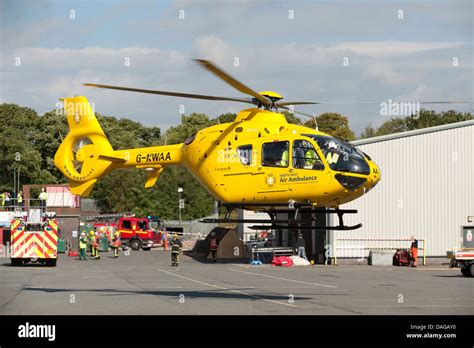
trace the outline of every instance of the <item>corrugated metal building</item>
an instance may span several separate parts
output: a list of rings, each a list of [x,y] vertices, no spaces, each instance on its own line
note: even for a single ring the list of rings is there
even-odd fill
[[[410,247],[410,241],[385,240],[389,239],[408,239],[413,235],[418,239],[426,239],[427,256],[446,256],[446,251],[459,246],[463,226],[474,226],[473,222],[468,223],[468,216],[474,216],[474,120],[356,141],[354,143],[374,160],[381,170],[383,180],[363,197],[340,207],[346,209],[355,209],[359,211],[357,215],[348,214],[343,217],[347,225],[362,223],[364,227],[353,231],[335,231],[330,233],[331,244],[338,257],[348,257],[367,256],[370,249],[396,247],[394,246]]]

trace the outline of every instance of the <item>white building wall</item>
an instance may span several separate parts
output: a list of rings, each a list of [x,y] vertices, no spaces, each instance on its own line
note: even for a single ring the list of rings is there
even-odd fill
[[[384,140],[358,145],[360,149],[368,154],[380,168],[382,178],[378,185],[364,196],[340,207],[346,209],[357,209],[359,214],[348,214],[343,217],[347,225],[362,223],[364,227],[353,231],[332,231],[332,245],[335,238],[408,238],[412,235],[419,239],[427,239],[427,256],[446,256],[446,251],[460,245],[461,226],[468,226],[467,217],[474,215],[474,121],[462,122],[459,127],[392,139]],[[359,252],[349,252],[344,255],[341,246],[357,245],[366,248],[377,246],[382,247],[397,245],[409,248],[410,242],[351,242],[335,241],[339,256],[359,256]],[[363,143],[363,139],[354,144]],[[336,222],[332,216],[332,224]],[[369,250],[365,250],[366,257]]]
[[[258,224],[254,223],[239,223],[237,226],[237,230],[239,235],[244,242],[249,241],[251,236],[256,235],[254,234],[260,231],[250,229],[250,226],[256,225],[260,225],[267,226],[271,224],[265,223]],[[248,219],[265,220],[269,220],[270,218],[268,214],[263,212],[258,212],[240,209],[238,215],[239,219]]]

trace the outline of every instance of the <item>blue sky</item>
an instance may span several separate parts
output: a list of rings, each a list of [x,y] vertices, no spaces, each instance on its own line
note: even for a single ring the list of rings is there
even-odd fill
[[[354,101],[373,101],[402,100],[416,102],[426,100],[473,100],[473,1],[194,1],[91,1],[23,1],[1,0],[1,79],[0,102],[12,102],[35,108],[40,113],[53,109],[60,97],[82,94],[95,103],[95,110],[103,114],[132,118],[145,124],[166,128],[180,122],[178,107],[184,104],[186,113],[204,112],[212,116],[225,112],[237,112],[243,105],[224,102],[210,102],[91,89],[81,86],[82,81],[146,88],[234,96],[240,94],[192,63],[193,58],[211,59],[256,90],[274,90],[291,100]],[[359,134],[367,124],[379,125],[389,117],[380,115],[380,105],[342,105],[299,106],[300,111],[319,114],[326,111],[339,112],[349,117],[352,128]],[[471,106],[455,105],[456,110],[469,111]],[[180,10],[184,11],[185,19],[179,19]],[[126,57],[131,61],[129,67],[124,64]],[[343,59],[348,59],[349,65],[343,67]],[[295,18],[289,19],[289,11],[293,11]],[[70,19],[70,11],[74,11],[75,19]],[[22,65],[14,66],[19,57]],[[443,106],[434,109],[444,110],[450,107]],[[240,65],[233,65],[237,57]],[[453,67],[453,58],[459,63]],[[398,17],[403,10],[403,20]]]

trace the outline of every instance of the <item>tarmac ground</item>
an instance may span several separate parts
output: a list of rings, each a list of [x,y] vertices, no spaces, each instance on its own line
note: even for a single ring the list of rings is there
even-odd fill
[[[450,269],[444,265],[413,268],[385,266],[365,266],[357,265],[292,267],[288,268],[225,263],[203,263],[182,255],[180,267],[170,267],[170,251],[153,250],[124,253],[117,259],[112,258],[112,252],[102,253],[100,259],[83,261],[61,254],[56,267],[46,267],[35,264],[11,268],[9,258],[0,258],[0,314],[6,315],[15,314],[27,315],[42,314],[110,314],[205,315],[222,314],[226,315],[249,314],[269,315],[308,314],[314,315],[401,314],[417,315],[464,314],[474,314],[474,279],[462,277],[459,269]]]

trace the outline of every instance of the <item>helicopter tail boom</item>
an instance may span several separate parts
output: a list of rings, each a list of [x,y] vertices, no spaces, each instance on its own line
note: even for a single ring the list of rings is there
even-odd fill
[[[181,150],[182,144],[160,146],[114,151],[86,98],[82,96],[77,96],[70,98],[63,98],[64,110],[70,130],[60,145],[55,155],[54,161],[56,166],[69,180],[72,193],[81,196],[88,196],[98,178],[114,169],[132,167],[148,170],[148,177],[144,187],[152,187],[157,180],[166,165],[172,165],[181,164],[182,158]]]

